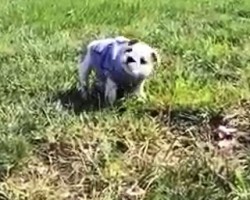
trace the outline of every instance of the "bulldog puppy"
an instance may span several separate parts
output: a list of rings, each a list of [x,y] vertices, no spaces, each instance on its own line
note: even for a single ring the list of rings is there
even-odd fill
[[[80,88],[82,96],[85,100],[88,96],[89,82],[89,77],[91,70],[94,70],[96,75],[95,84],[104,89],[105,101],[111,105],[114,103],[117,97],[117,90],[122,89],[125,91],[129,91],[133,94],[144,99],[146,98],[144,90],[144,84],[147,78],[151,75],[156,64],[160,64],[160,59],[158,54],[154,48],[143,42],[135,39],[129,39],[122,36],[117,36],[119,37],[94,40],[87,45],[87,52],[81,58],[79,68]]]

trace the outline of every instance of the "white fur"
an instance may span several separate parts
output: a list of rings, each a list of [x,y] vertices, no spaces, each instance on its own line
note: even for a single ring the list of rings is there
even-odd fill
[[[140,42],[133,45],[132,49],[134,50],[131,52],[126,53],[127,58],[129,56],[138,59],[142,56],[144,57],[147,62],[147,64],[141,65],[137,63],[131,63],[127,65],[124,66],[125,70],[129,73],[133,75],[138,74],[136,75],[143,74],[145,78],[149,76],[151,73],[153,69],[153,64],[151,60],[151,54],[154,50],[151,47],[144,43]]]
[[[116,95],[117,87],[116,83],[108,77],[105,85],[105,101],[109,102],[110,104],[114,104],[113,103],[116,99]]]
[[[125,52],[122,61],[122,66],[127,73],[133,75],[143,77],[141,81],[133,88],[133,94],[137,96],[141,97],[145,99],[146,97],[144,90],[144,85],[145,81],[151,74],[153,70],[154,64],[152,57],[153,52],[157,57],[158,62],[159,60],[159,56],[155,50],[144,42],[139,42],[127,47],[133,50],[129,52]],[[90,72],[94,67],[90,65],[92,57],[91,58],[90,48],[97,43],[102,40],[93,40],[87,47],[87,52],[84,58],[80,63],[79,69],[79,73],[81,92],[83,98],[86,99],[88,94],[87,90],[89,86],[88,80]],[[104,84],[105,88],[105,101],[112,105],[116,99],[117,84],[108,76],[105,83],[97,83],[100,84]],[[129,56],[138,62],[128,63],[127,65],[126,61]],[[141,56],[145,59],[146,63],[141,65],[140,61]],[[99,81],[97,76],[97,82]]]

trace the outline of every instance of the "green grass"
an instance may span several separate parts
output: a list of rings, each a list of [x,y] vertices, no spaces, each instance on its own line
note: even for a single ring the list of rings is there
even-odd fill
[[[195,125],[186,125],[188,120],[181,121],[180,117],[172,124],[168,119],[170,113],[189,113],[190,117],[210,116],[224,110],[235,112],[234,108],[243,100],[249,101],[250,93],[250,0],[156,0],[133,0],[121,1],[95,0],[79,1],[62,0],[57,2],[49,0],[36,1],[32,0],[0,0],[0,121],[0,171],[1,179],[0,188],[3,194],[14,200],[25,199],[33,200],[94,199],[113,199],[126,198],[131,195],[126,193],[135,183],[146,192],[136,199],[165,200],[232,200],[250,199],[249,156],[241,148],[235,156],[224,158],[216,154],[215,150],[207,150],[201,147],[204,141],[209,144],[212,142],[202,123]],[[79,113],[60,107],[55,99],[60,92],[67,92],[76,86],[78,80],[77,61],[81,47],[93,39],[110,36],[114,36],[118,34],[143,40],[157,48],[162,56],[162,63],[146,86],[146,92],[149,98],[144,105],[128,99],[121,106],[113,109],[93,109],[89,104]],[[250,124],[249,118],[244,117],[244,128]],[[193,131],[189,131],[190,126],[196,127]]]

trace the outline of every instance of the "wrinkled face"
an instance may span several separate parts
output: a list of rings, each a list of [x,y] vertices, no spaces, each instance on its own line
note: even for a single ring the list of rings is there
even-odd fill
[[[131,75],[139,78],[144,79],[151,75],[151,74],[153,70],[154,66],[159,60],[158,56],[155,50],[148,45],[142,42],[138,42],[137,40],[131,40],[125,50],[122,63],[123,63],[123,67],[126,72]]]

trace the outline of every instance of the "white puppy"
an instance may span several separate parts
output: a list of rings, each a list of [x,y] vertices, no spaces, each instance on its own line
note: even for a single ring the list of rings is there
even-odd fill
[[[117,97],[117,89],[132,90],[132,93],[143,98],[147,97],[144,92],[144,82],[152,73],[155,63],[159,63],[159,56],[155,49],[154,49],[145,43],[133,39],[131,40],[122,36],[118,37],[95,40],[88,44],[87,49],[87,53],[81,58],[79,69],[80,83],[81,91],[83,98],[87,98],[89,83],[89,75],[92,69],[96,72],[96,78],[95,83],[100,86],[103,87],[105,95],[105,101],[112,105]]]

